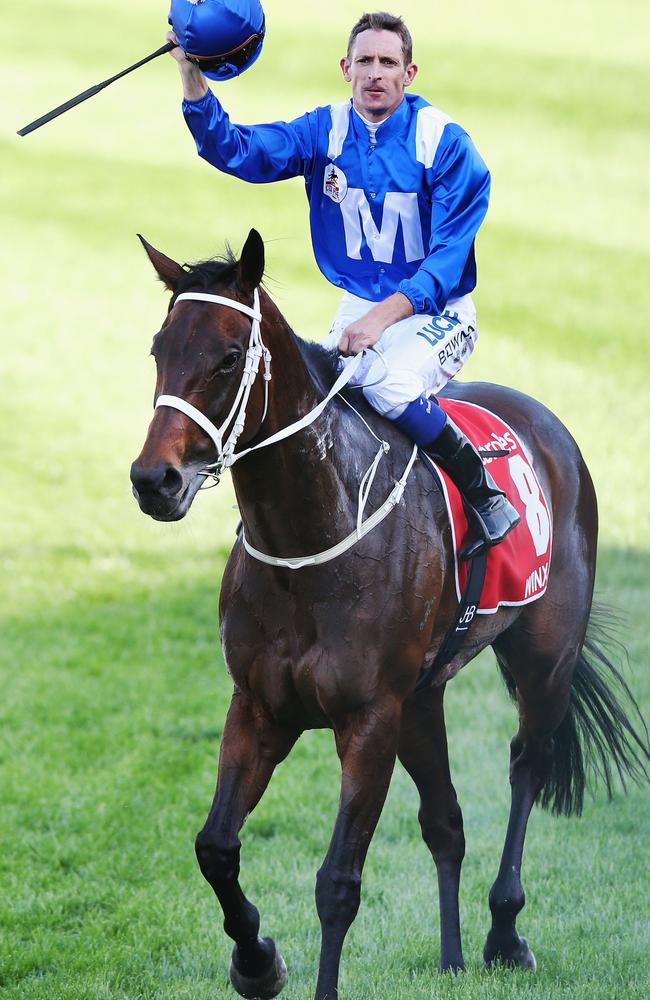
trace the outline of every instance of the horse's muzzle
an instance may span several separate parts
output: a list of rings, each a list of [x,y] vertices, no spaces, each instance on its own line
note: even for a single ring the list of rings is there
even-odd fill
[[[179,468],[167,463],[161,463],[153,467],[145,467],[137,459],[132,465],[130,475],[133,493],[142,511],[157,520],[164,521],[176,521],[184,516],[203,480],[201,476],[193,475],[187,479]]]

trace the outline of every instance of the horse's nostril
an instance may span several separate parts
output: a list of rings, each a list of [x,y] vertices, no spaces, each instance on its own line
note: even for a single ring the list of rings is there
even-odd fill
[[[152,468],[144,468],[135,461],[131,468],[131,482],[139,494],[156,493],[174,497],[181,489],[183,485],[182,475],[177,469],[166,463],[161,464]]]
[[[183,484],[183,480],[180,472],[172,466],[168,466],[166,469],[160,485],[160,490],[170,495],[173,495],[179,492]]]

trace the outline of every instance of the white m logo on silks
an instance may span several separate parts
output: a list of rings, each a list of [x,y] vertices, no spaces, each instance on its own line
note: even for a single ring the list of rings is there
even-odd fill
[[[401,221],[403,234],[405,257],[407,262],[425,259],[417,197],[416,193],[389,192],[385,195],[381,230],[378,230],[370,211],[370,207],[363,189],[349,188],[346,196],[340,204],[344,224],[347,254],[351,259],[361,259],[361,245],[363,235],[375,261],[392,263],[399,221]]]

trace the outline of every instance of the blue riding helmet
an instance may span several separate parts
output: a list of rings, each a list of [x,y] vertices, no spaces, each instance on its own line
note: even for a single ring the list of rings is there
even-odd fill
[[[226,80],[241,74],[255,62],[261,52],[265,31],[265,19],[260,0],[172,0],[168,19],[176,35],[177,40],[189,60],[198,66],[205,75],[214,80]]]

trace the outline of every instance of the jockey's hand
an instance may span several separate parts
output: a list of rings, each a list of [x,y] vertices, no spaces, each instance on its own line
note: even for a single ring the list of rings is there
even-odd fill
[[[373,347],[381,338],[386,326],[372,317],[372,310],[365,316],[348,326],[344,331],[338,345],[340,353],[345,356],[355,355],[367,348]]]
[[[177,62],[181,63],[185,61],[185,53],[180,46],[178,42],[174,30],[169,30],[165,37],[166,42],[173,43],[176,47],[171,50],[170,54]]]
[[[177,62],[181,77],[183,89],[183,95],[186,100],[193,101],[199,100],[208,92],[208,86],[205,77],[197,66],[186,59],[185,53],[178,44],[174,31],[168,31],[166,35],[166,41],[175,43],[177,47],[171,50],[170,54]]]
[[[401,293],[397,292],[371,308],[365,316],[346,327],[339,342],[338,349],[343,356],[350,356],[358,354],[365,349],[373,347],[381,338],[384,332],[388,327],[413,314],[413,308],[408,298]]]

